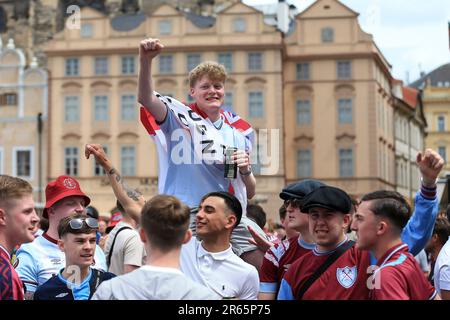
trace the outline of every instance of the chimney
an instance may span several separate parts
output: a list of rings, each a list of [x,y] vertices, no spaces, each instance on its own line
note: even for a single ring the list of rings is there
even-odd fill
[[[284,1],[286,0],[280,0],[278,1],[277,14],[277,26],[280,31],[284,34],[288,32],[289,28],[289,12],[290,14],[289,5]]]

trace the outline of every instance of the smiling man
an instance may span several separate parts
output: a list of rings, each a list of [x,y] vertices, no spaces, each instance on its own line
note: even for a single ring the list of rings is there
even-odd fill
[[[230,242],[232,230],[238,225],[242,214],[242,207],[237,198],[226,192],[213,192],[203,196],[196,218],[197,238],[193,237],[188,243],[182,246],[180,264],[182,272],[194,281],[209,288],[224,299],[231,298],[246,300],[257,300],[259,282],[257,270],[251,265],[245,262],[233,253]]]
[[[24,180],[6,175],[0,175],[0,300],[24,300],[24,294],[22,282],[11,264],[11,254],[16,246],[29,242],[34,241],[34,234],[39,218],[35,210],[35,205],[32,196],[32,186]]]
[[[90,267],[94,262],[94,255],[96,248],[96,235],[98,228],[98,220],[82,214],[77,214],[63,218],[58,225],[58,236],[59,234],[58,246],[65,255],[66,265],[57,275],[55,275],[37,289],[34,295],[34,300],[89,300],[94,293],[96,288],[104,281],[113,278],[114,274],[94,269]]]
[[[77,180],[69,176],[59,176],[56,180],[49,182],[46,188],[46,201],[43,216],[49,220],[49,227],[46,233],[38,237],[31,243],[21,246],[17,253],[17,265],[16,269],[20,277],[26,285],[26,299],[31,299],[38,286],[43,284],[50,278],[58,273],[65,265],[65,256],[58,246],[58,225],[61,220],[73,214],[81,214],[86,215],[86,207],[90,202],[90,198],[83,193]],[[99,248],[95,252],[95,267],[106,272],[106,259],[102,250]]]

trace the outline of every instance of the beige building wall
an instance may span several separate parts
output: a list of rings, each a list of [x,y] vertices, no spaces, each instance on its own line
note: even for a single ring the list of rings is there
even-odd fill
[[[444,168],[441,173],[441,176],[444,177],[448,174],[450,174],[450,165],[449,161],[450,153],[450,87],[437,87],[428,85],[424,88],[423,95],[423,102],[428,126],[427,131],[427,135],[425,143],[427,148],[431,148],[439,152],[443,156],[446,161]],[[439,124],[441,122],[441,127]]]
[[[91,36],[82,35],[80,30],[65,30],[58,34],[48,44],[45,51],[48,57],[48,67],[51,71],[51,105],[49,115],[51,126],[48,152],[52,155],[48,162],[49,180],[66,173],[65,148],[78,148],[78,158],[76,175],[84,189],[92,199],[92,204],[104,214],[111,209],[115,201],[114,197],[105,177],[95,177],[93,161],[84,159],[83,146],[90,141],[107,145],[109,154],[114,164],[121,168],[120,146],[135,146],[136,164],[135,174],[126,178],[127,183],[143,192],[147,198],[157,193],[157,160],[154,145],[137,118],[132,121],[121,121],[120,104],[121,94],[137,94],[137,58],[139,42],[146,37],[159,37],[166,47],[162,55],[172,55],[173,70],[164,74],[159,72],[160,57],[153,64],[155,89],[161,93],[170,94],[182,101],[188,100],[187,67],[187,53],[199,53],[202,61],[218,59],[218,54],[224,52],[232,54],[232,66],[226,86],[227,91],[232,93],[232,106],[237,113],[252,124],[255,129],[277,129],[282,132],[282,50],[281,35],[275,28],[264,24],[262,13],[248,6],[238,3],[221,12],[211,28],[200,28],[169,5],[161,6],[139,26],[127,32],[112,30],[109,18],[89,8],[83,8],[81,25],[90,24]],[[281,202],[277,196],[284,184],[282,133],[275,145],[279,146],[280,152],[272,157],[281,165],[268,176],[257,176],[257,200],[262,202],[270,217],[276,217]],[[95,95],[108,96],[108,118],[104,121],[94,121],[93,99]],[[249,112],[249,93],[253,91],[262,92],[262,116],[251,118]],[[79,97],[79,121],[66,121],[67,97]],[[109,69],[107,74],[99,76],[93,72],[94,57],[107,57]],[[249,72],[247,61],[249,52],[261,53],[262,69]],[[123,56],[135,57],[135,73],[122,75],[121,60]],[[78,59],[79,74],[75,76],[66,76],[65,65],[70,58]],[[245,29],[238,34],[232,28],[238,18]],[[170,26],[168,34],[161,29],[161,21]]]
[[[357,18],[358,14],[339,2],[332,0],[319,0],[297,16],[295,30],[285,38],[286,50],[284,69],[284,90],[286,177],[287,183],[306,178],[315,178],[344,189],[349,193],[358,197],[370,191],[381,189],[393,189],[395,184],[393,118],[393,106],[390,97],[390,66],[376,46],[371,36],[360,29]],[[351,101],[351,112],[340,115],[348,120],[339,121],[339,100]],[[338,76],[338,61],[350,66],[347,76]],[[305,120],[305,112],[304,101],[309,101],[309,120]],[[309,70],[308,75],[296,73],[306,64]],[[324,28],[328,28],[328,33],[323,36]],[[298,112],[299,104],[304,113]]]
[[[36,61],[27,61],[21,48],[16,48],[12,39],[3,44],[0,38],[0,173],[19,177],[25,179],[33,186],[35,202],[39,208],[45,199],[43,188],[45,188],[46,167],[44,165],[47,160],[46,146],[47,128],[47,110],[48,94],[47,71],[37,66]],[[42,131],[38,132],[38,114],[41,114]]]

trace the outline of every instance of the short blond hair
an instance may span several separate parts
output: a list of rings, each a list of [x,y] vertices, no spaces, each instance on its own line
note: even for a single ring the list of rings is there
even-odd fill
[[[225,68],[223,65],[213,61],[207,61],[198,65],[193,69],[189,73],[188,79],[190,87],[193,88],[198,80],[200,80],[203,76],[207,75],[210,80],[215,81],[219,81],[225,83],[227,77],[227,73]]]
[[[31,195],[33,191],[33,189],[30,183],[20,178],[14,177],[7,175],[0,175],[0,205],[1,205],[9,200],[16,199],[20,198],[24,196]]]

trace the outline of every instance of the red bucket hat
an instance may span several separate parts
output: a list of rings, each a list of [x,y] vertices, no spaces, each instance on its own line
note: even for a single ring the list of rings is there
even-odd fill
[[[90,198],[83,193],[77,180],[69,176],[64,175],[57,178],[57,179],[48,183],[45,190],[46,196],[46,202],[45,207],[43,211],[43,217],[48,219],[47,209],[60,200],[67,197],[72,196],[80,196],[84,197],[86,202],[84,206],[88,206],[90,202]]]

